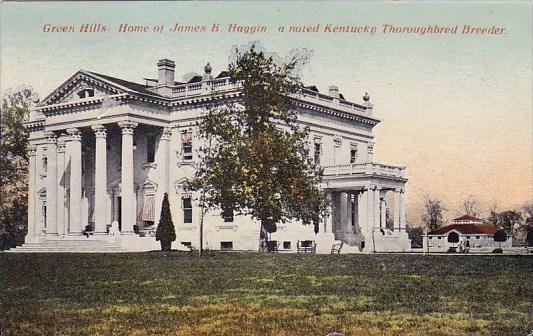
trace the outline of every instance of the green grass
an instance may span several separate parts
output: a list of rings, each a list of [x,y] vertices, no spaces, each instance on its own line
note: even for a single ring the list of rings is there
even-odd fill
[[[228,253],[212,254],[202,257],[174,253],[61,255],[55,254],[5,254],[0,254],[0,311],[1,335],[299,335],[323,335],[335,331],[350,335],[522,335],[533,329],[533,258],[525,256],[425,256],[403,255],[271,255]]]

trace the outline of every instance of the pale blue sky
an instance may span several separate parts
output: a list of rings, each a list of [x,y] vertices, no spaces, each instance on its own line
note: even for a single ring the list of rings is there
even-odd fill
[[[204,64],[210,61],[216,73],[226,67],[231,46],[258,40],[268,49],[283,54],[294,48],[307,48],[315,51],[310,63],[304,70],[304,81],[325,90],[334,83],[349,100],[359,101],[366,90],[370,93],[377,115],[385,120],[375,130],[377,159],[382,162],[408,165],[410,206],[416,205],[425,193],[439,195],[453,207],[470,194],[476,194],[486,202],[497,200],[502,207],[510,207],[532,198],[532,3],[528,1],[470,2],[398,2],[244,2],[78,3],[0,3],[1,89],[29,84],[43,97],[81,68],[135,81],[156,76],[156,61],[164,57],[175,60],[178,77],[190,71],[201,72]],[[380,31],[384,23],[399,26],[433,25],[490,27],[494,25],[506,28],[506,34],[469,36],[461,35],[383,35],[314,33],[310,34],[284,34],[276,32],[278,25],[324,24],[376,25]],[[219,23],[224,31],[229,23],[244,25],[266,24],[270,32],[261,34],[200,33],[128,34],[115,32],[120,23],[154,26],[164,24],[166,31],[176,23],[206,25]],[[83,23],[101,23],[112,29],[104,34],[42,33],[45,23],[78,26]]]

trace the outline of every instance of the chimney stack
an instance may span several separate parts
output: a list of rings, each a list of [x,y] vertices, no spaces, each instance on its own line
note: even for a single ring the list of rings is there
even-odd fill
[[[332,85],[330,86],[329,87],[329,95],[333,97],[338,99],[339,97],[339,88],[337,86],[333,85]]]
[[[172,91],[171,87],[174,86],[175,72],[175,65],[174,61],[167,59],[162,59],[157,62],[158,72],[158,79],[159,93],[166,95],[171,95]]]

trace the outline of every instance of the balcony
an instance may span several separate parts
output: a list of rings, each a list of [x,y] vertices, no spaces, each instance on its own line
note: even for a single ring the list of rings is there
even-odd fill
[[[359,164],[352,164],[328,166],[324,166],[324,178],[339,176],[339,177],[356,176],[366,177],[373,176],[396,179],[406,179],[406,171],[405,167],[380,164],[376,163],[363,163]]]

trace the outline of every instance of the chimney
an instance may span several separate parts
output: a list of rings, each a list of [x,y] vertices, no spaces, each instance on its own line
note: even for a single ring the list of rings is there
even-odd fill
[[[157,62],[158,72],[158,79],[159,93],[166,95],[171,95],[172,91],[170,87],[174,86],[174,81],[175,75],[174,73],[175,65],[174,61],[167,59],[162,59]]]
[[[339,97],[339,88],[337,86],[333,85],[332,85],[330,86],[329,87],[329,95],[333,97],[338,99]]]

